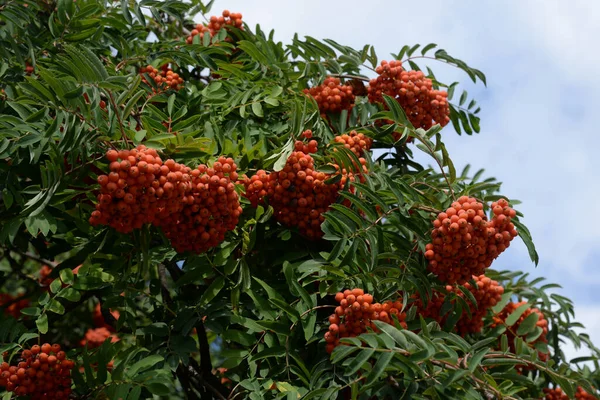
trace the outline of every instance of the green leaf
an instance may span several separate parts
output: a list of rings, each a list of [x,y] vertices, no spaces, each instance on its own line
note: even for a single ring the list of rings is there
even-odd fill
[[[246,53],[252,58],[260,63],[264,65],[268,64],[268,60],[266,56],[260,51],[254,43],[246,40],[242,40],[238,42],[238,47]]]
[[[59,273],[61,281],[66,284],[69,285],[73,284],[74,280],[74,275],[73,271],[69,268],[61,269]]]
[[[264,115],[262,106],[260,102],[256,101],[257,102],[253,102],[251,106],[254,114],[259,117],[263,117]]]
[[[438,46],[435,43],[431,43],[427,45],[421,50],[421,53],[423,56],[430,50]]]
[[[388,352],[384,352],[377,360],[373,368],[368,375],[365,384],[368,385],[376,380],[381,377],[387,367],[394,356],[394,352],[390,351]]]
[[[38,329],[41,334],[46,334],[48,331],[48,319],[47,314],[42,314],[36,321],[36,325]]]
[[[228,329],[221,335],[224,340],[235,342],[247,347],[253,346],[256,342],[256,338],[252,335],[248,334],[248,333],[233,329]]]
[[[377,327],[379,329],[384,333],[391,337],[401,349],[408,349],[408,341],[403,333],[399,330],[393,326],[384,322],[375,320],[373,322]]]
[[[127,371],[127,376],[134,378],[137,374],[154,366],[160,362],[164,362],[164,357],[156,354],[146,357],[132,365]]]
[[[53,312],[57,314],[62,315],[65,313],[65,309],[63,305],[57,300],[55,299],[51,299],[48,304],[45,308],[47,310]]]
[[[276,347],[268,348],[256,354],[250,358],[250,361],[255,361],[260,360],[265,358],[276,357],[282,357],[286,354],[286,350],[285,347],[281,346],[274,346]]]
[[[172,116],[174,103],[177,95],[173,94],[170,96],[169,97],[167,103],[167,112],[169,116]]]
[[[491,349],[489,348],[485,348],[480,351],[471,357],[468,361],[468,367],[469,371],[474,372],[475,370],[480,364],[484,357]]]
[[[69,287],[70,288],[65,288],[59,291],[56,296],[59,298],[64,298],[69,301],[74,302],[78,302],[81,298],[81,293],[73,288]]]
[[[128,397],[127,395],[127,400],[137,400],[140,398],[142,390],[142,387],[140,386],[135,386],[129,393]]]
[[[356,374],[362,367],[371,357],[375,353],[375,349],[361,349],[358,355],[351,361],[346,370],[344,374],[346,376],[352,376]]]
[[[459,101],[459,105],[461,106],[466,102],[468,95],[467,91],[463,91],[462,95],[461,96]]]
[[[50,285],[50,290],[52,293],[56,293],[62,288],[62,284],[60,280],[61,279],[54,279]]]
[[[533,312],[525,318],[519,325],[517,331],[517,335],[520,336],[524,336],[531,332],[535,328],[539,318],[537,313]]]
[[[146,388],[154,395],[161,396],[165,396],[170,394],[171,393],[171,389],[166,384],[162,382],[155,381],[145,385]]]
[[[300,315],[298,311],[292,307],[286,302],[282,300],[276,298],[272,298],[268,300],[278,308],[282,310],[287,313],[290,317],[290,319],[294,322],[298,321],[300,319]]]
[[[500,313],[504,308],[510,301],[513,294],[514,293],[506,291],[502,296],[501,300],[493,307],[492,308],[493,313],[496,314]]]
[[[216,278],[205,291],[197,305],[198,308],[208,303],[217,296],[218,293],[222,290],[225,285],[225,278],[222,276]]]
[[[515,324],[523,314],[526,310],[530,308],[530,304],[527,303],[520,306],[509,315],[506,320],[505,323],[509,327]]]
[[[31,316],[37,316],[41,314],[41,309],[37,307],[29,307],[21,310],[21,314]]]
[[[517,229],[520,237],[526,246],[531,259],[537,267],[539,261],[539,257],[534,244],[532,240],[531,235],[528,230],[519,220],[513,219],[512,221]]]

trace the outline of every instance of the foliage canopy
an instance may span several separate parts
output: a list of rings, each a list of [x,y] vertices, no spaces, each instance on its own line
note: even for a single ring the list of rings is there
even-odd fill
[[[404,47],[383,64],[370,44],[358,50],[330,40],[295,36],[289,44],[274,41],[273,34],[243,23],[241,14],[225,12],[209,19],[213,2],[40,0],[3,2],[0,6],[0,267],[1,279],[0,348],[8,373],[0,378],[5,398],[33,393],[9,366],[49,357],[24,352],[47,342],[60,344],[74,364],[63,389],[36,389],[60,374],[56,367],[32,384],[40,398],[99,398],[336,399],[559,398],[558,386],[568,398],[593,398],[600,381],[597,349],[586,334],[577,334],[572,301],[551,290],[560,287],[524,273],[487,268],[518,232],[535,264],[539,259],[522,214],[509,208],[520,203],[500,195],[500,183],[466,167],[457,172],[442,140],[444,135],[480,133],[479,107],[457,83],[439,83],[430,67],[460,68],[472,82],[486,84],[485,74],[433,45]],[[560,347],[569,342],[593,355],[568,361]],[[414,152],[427,153],[433,167],[415,162]],[[447,266],[467,272],[464,278],[452,278]],[[59,349],[47,350],[66,366]],[[196,25],[191,18],[199,13],[207,22]]]

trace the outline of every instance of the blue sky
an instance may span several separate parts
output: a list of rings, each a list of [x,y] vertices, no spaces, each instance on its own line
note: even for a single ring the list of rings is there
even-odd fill
[[[464,73],[433,61],[429,64],[441,81],[459,81],[482,106],[480,135],[458,137],[449,126],[443,131],[448,150],[458,170],[469,162],[474,170],[485,167],[487,176],[493,176],[504,183],[503,194],[524,201],[518,207],[525,215],[524,221],[531,231],[540,255],[540,265],[535,269],[522,242],[516,241],[494,264],[495,269],[519,269],[561,284],[564,288],[560,293],[573,299],[576,305],[576,318],[585,324],[596,343],[600,343],[600,228],[600,166],[598,121],[594,118],[600,114],[600,54],[597,43],[600,33],[600,1],[510,0],[499,2],[472,0],[371,1],[367,2],[353,0],[335,1],[310,0],[298,1],[267,0],[245,1],[217,1],[212,14],[226,8],[233,12],[241,12],[245,21],[253,27],[258,22],[264,30],[275,29],[277,41],[289,42],[295,33],[330,39],[359,48],[368,43],[375,46],[380,59],[389,59],[405,45],[434,43],[486,74],[489,86],[474,86]],[[582,354],[569,350],[573,356]]]

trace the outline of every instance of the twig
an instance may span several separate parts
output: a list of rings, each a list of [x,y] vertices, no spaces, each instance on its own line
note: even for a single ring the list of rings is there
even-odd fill
[[[46,265],[52,268],[57,268],[58,264],[54,262],[38,256],[29,252],[23,252],[19,250],[19,249],[15,247],[11,247],[10,250],[22,256]]]
[[[179,267],[176,263],[177,262],[170,260],[172,261],[168,261],[164,262],[164,265],[167,269],[173,280],[176,282],[183,276],[183,273]]]
[[[355,79],[360,80],[365,82],[369,82],[370,80],[366,77],[355,75],[337,74],[332,74],[329,76],[345,79]]]
[[[416,136],[427,148],[430,152],[432,157],[433,157],[440,168],[442,174],[448,185],[453,200],[456,200],[454,191],[447,175],[442,164],[439,160],[435,155],[435,151],[431,147],[426,140],[423,140],[420,136]]]
[[[180,364],[176,371],[176,375],[181,383],[184,390],[186,394],[187,399],[192,400],[200,400],[200,397],[196,393],[193,388],[188,375],[189,373],[188,368]]]
[[[216,376],[212,374],[212,370],[209,370],[207,375],[205,372],[197,363],[195,359],[190,358],[190,365],[188,370],[192,372],[202,385],[208,389],[218,398],[222,400],[226,400],[229,393],[228,389],[223,385],[221,383]],[[209,362],[210,364],[210,357]]]
[[[169,291],[166,273],[165,265],[163,264],[159,264],[158,267],[158,271],[161,283],[161,293],[165,303],[169,304],[169,309],[173,301]]]

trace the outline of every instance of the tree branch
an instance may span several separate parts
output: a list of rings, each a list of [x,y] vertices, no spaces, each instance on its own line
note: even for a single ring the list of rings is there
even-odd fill
[[[201,400],[194,390],[190,381],[189,374],[189,370],[181,363],[176,370],[176,374],[186,394],[186,397],[190,400]]]
[[[58,266],[58,264],[54,262],[38,256],[29,252],[23,252],[19,250],[19,249],[15,247],[11,247],[10,250],[18,254],[23,257],[33,260],[46,265],[52,268],[54,268]]]
[[[194,358],[190,358],[190,364],[189,369],[200,382],[203,386],[212,392],[218,399],[225,400],[229,394],[229,390],[222,384],[216,376],[212,374],[212,370],[209,370],[208,373],[198,365]],[[209,360],[210,363],[210,357]]]

